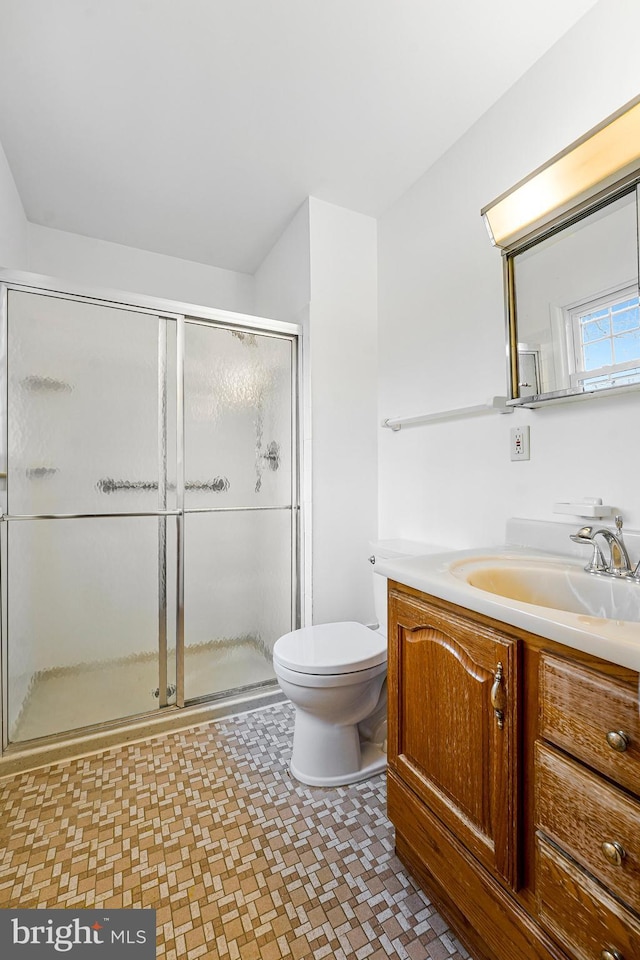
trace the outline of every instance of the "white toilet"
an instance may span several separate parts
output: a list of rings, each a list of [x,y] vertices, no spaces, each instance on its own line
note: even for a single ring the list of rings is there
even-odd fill
[[[304,783],[316,786],[337,786],[364,780],[386,768],[387,707],[386,684],[387,656],[387,578],[376,574],[373,578],[375,612],[379,625],[375,631],[357,622],[335,622],[300,628],[276,640],[273,653],[273,665],[280,687],[295,706],[295,725],[290,769],[293,776]],[[377,559],[434,553],[446,549],[412,541],[395,540],[371,542],[373,570]]]

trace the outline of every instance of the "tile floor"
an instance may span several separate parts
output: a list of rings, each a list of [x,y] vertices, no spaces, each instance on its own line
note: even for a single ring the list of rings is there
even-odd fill
[[[286,769],[294,711],[288,703],[118,748],[0,781],[0,907],[154,907],[157,911],[157,957],[178,960],[204,957],[237,960],[405,958],[412,960],[461,960],[469,957],[393,855],[393,830],[385,814],[385,776],[349,787],[330,789],[305,787],[290,778]]]

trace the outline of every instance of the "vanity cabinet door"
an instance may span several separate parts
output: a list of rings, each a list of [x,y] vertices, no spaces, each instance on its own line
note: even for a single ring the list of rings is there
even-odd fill
[[[514,887],[516,882],[517,798],[516,746],[517,742],[517,640],[393,588],[389,596],[389,660],[388,665],[389,711],[388,761],[390,766],[486,868]]]

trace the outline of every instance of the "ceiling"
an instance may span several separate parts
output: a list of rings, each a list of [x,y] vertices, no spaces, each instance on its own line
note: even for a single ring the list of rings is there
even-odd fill
[[[0,137],[30,222],[238,271],[253,272],[308,194],[374,217],[382,213],[551,46],[596,2],[587,0],[228,0],[0,0]]]

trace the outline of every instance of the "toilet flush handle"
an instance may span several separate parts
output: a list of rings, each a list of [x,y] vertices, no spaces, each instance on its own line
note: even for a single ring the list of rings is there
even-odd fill
[[[375,564],[376,560],[376,559],[375,555],[371,555],[368,559],[371,564]]]

